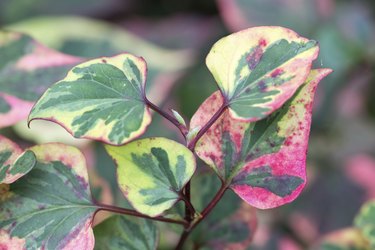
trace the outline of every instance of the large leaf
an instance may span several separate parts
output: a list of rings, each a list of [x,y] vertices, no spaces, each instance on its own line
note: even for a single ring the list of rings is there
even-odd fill
[[[35,154],[31,151],[27,151],[23,152],[15,143],[4,137],[0,135],[0,184],[8,184],[12,183],[29,172],[36,164],[36,159]]]
[[[121,216],[117,215],[109,218],[94,228],[95,240],[95,250],[105,250],[109,249],[114,250],[133,250],[137,249],[152,250],[156,249],[158,241],[158,233],[157,228],[153,222],[149,220],[127,216]]]
[[[375,248],[375,200],[368,202],[361,208],[360,213],[356,216],[355,220],[355,224],[361,231],[364,237],[368,240],[370,244],[372,249]]]
[[[27,175],[10,185],[10,189],[7,194],[3,194],[0,200],[0,226],[1,230],[0,237],[0,245],[14,249],[92,249],[94,244],[93,232],[91,226],[92,218],[96,208],[92,202],[89,187],[84,156],[75,148],[59,144],[46,144],[30,148],[37,157],[37,164]],[[17,242],[17,248],[12,242]]]
[[[152,216],[157,216],[174,205],[179,199],[179,193],[192,176],[195,170],[195,159],[193,154],[184,146],[171,140],[163,138],[148,138],[132,142],[122,147],[106,146],[107,151],[116,162],[118,166],[117,173],[119,186],[126,197],[135,209],[142,213]]]
[[[280,107],[292,96],[299,86],[303,84],[309,73],[312,62],[318,55],[318,47],[316,42],[299,36],[291,30],[280,27],[255,27],[235,33],[221,39],[215,43],[206,59],[206,64],[213,75],[230,108],[230,114],[235,118],[248,121],[256,121],[265,117]]]
[[[304,187],[306,179],[305,170],[306,155],[310,128],[313,98],[318,82],[332,71],[328,69],[312,70],[305,84],[298,91],[294,97],[279,110],[266,119],[254,123],[242,122],[231,119],[227,110],[197,143],[196,150],[198,156],[214,169],[222,180],[242,198],[250,204],[258,208],[272,208],[294,200]],[[224,102],[220,92],[216,92],[204,102],[193,117],[191,123],[191,127],[203,126]]]
[[[26,118],[34,102],[52,83],[60,79],[67,73],[69,69],[82,60],[80,58],[67,55],[54,51],[38,43],[29,36],[17,33],[0,30],[0,56],[1,60],[0,65],[0,127],[8,126]]]
[[[74,137],[95,139],[111,144],[119,145],[127,142],[142,134],[151,121],[151,116],[147,106],[144,101],[144,92],[146,77],[146,64],[143,59],[129,54],[122,54],[112,57],[105,57],[88,61],[73,68],[64,79],[51,86],[44,94],[35,105],[30,113],[29,120],[38,119],[50,120],[58,123],[68,130]]]

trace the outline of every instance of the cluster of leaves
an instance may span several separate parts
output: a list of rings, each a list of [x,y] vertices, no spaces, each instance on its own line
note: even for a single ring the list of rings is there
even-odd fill
[[[76,148],[56,143],[33,146],[24,151],[4,137],[0,138],[1,161],[0,172],[1,187],[0,214],[0,244],[17,248],[78,249],[92,249],[96,238],[96,247],[100,249],[124,248],[151,249],[156,247],[158,235],[156,226],[147,220],[116,216],[106,220],[92,231],[92,221],[97,211],[104,210],[182,225],[184,230],[177,248],[181,247],[191,231],[198,225],[204,230],[205,225],[201,223],[229,189],[253,207],[263,209],[276,207],[292,201],[299,195],[306,183],[306,156],[314,95],[319,81],[330,73],[331,69],[310,69],[318,54],[317,42],[299,36],[291,30],[280,27],[255,27],[232,34],[216,42],[206,58],[206,63],[217,83],[219,90],[211,95],[197,110],[188,126],[175,110],[171,116],[149,100],[146,84],[147,66],[144,59],[128,53],[88,60],[56,52],[19,33],[1,32],[0,55],[7,59],[0,65],[1,105],[0,119],[6,127],[26,116],[16,110],[23,105],[30,110],[29,123],[37,119],[48,120],[59,124],[75,137],[93,139],[105,143],[107,152],[116,161],[118,183],[121,191],[134,209],[115,207],[96,202],[91,197],[85,160],[81,152]],[[197,235],[191,237],[199,247],[210,246],[214,248],[225,243],[243,249],[249,244],[256,224],[253,209],[240,205],[235,213],[227,218],[208,218],[207,222],[216,229],[214,234],[203,239]],[[220,181],[215,193],[206,195],[211,198],[194,202],[190,189],[192,177],[197,170],[195,154],[215,171]],[[162,115],[179,129],[186,140],[186,145],[161,137],[134,140],[144,133],[152,120],[151,109]],[[25,86],[24,78],[43,75],[43,82],[32,82],[33,95],[21,96],[19,89]],[[235,239],[220,239],[220,232],[225,232],[228,227],[237,231]],[[185,216],[173,211],[180,200],[185,204]],[[231,217],[243,217],[243,224],[233,223]],[[212,188],[202,180],[198,186]],[[76,64],[63,79],[61,75]],[[35,99],[44,93],[34,105]],[[59,81],[49,87],[49,83]]]

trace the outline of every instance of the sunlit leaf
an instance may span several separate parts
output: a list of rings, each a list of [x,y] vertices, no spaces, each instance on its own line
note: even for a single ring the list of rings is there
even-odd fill
[[[137,137],[143,133],[151,121],[151,116],[147,106],[144,101],[144,92],[146,77],[146,64],[143,59],[129,54],[122,54],[112,57],[105,57],[88,61],[73,68],[64,79],[51,86],[33,107],[28,120],[41,119],[50,120],[58,123],[68,130],[74,137],[96,139],[111,144],[123,144]]]
[[[12,242],[17,242],[18,249],[92,249],[94,244],[93,232],[91,226],[92,217],[96,209],[91,199],[84,157],[76,148],[59,144],[46,144],[30,148],[35,154],[37,158],[37,165],[26,175],[11,185],[8,193],[2,195],[0,202],[0,226],[1,230],[0,237],[0,245],[12,248]]]
[[[29,36],[18,33],[0,30],[0,56],[1,60],[0,65],[0,127],[8,126],[26,118],[34,102],[50,85],[63,77],[71,67],[82,60],[79,58],[63,54],[50,49],[38,43]]]
[[[355,224],[361,231],[363,235],[370,243],[372,249],[375,248],[375,200],[368,202],[361,208],[360,213],[356,216],[355,220]]]
[[[36,164],[36,157],[32,151],[27,151],[23,152],[15,143],[4,137],[0,135],[0,184],[8,184],[12,183],[29,172]]]
[[[179,198],[179,193],[192,176],[195,170],[195,159],[193,154],[184,146],[171,140],[163,138],[149,138],[135,141],[120,147],[110,146],[106,146],[107,151],[116,162],[118,166],[117,173],[119,185],[123,193],[135,209],[144,214],[151,216],[157,216],[174,205]]]
[[[260,208],[270,208],[279,206],[295,199],[304,187],[306,179],[305,168],[308,139],[310,129],[313,98],[317,85],[322,78],[332,71],[328,69],[312,70],[306,82],[298,91],[292,99],[266,119],[254,123],[242,122],[231,119],[227,110],[197,143],[196,150],[197,155],[214,169],[221,179],[243,199],[253,206]],[[220,92],[216,92],[204,102],[193,117],[191,123],[191,127],[200,126],[206,123],[221,105],[223,101]]]
[[[214,44],[206,59],[206,64],[213,75],[230,109],[230,115],[235,118],[248,121],[256,121],[265,117],[283,105],[295,92],[304,82],[309,74],[312,62],[318,56],[318,49],[317,42],[299,36],[291,30],[280,27],[255,27],[235,33],[223,38]]]
[[[121,216],[117,215],[111,217],[95,227],[94,229],[95,239],[95,250],[105,250],[109,249],[114,250],[133,250],[137,249],[152,250],[156,249],[158,241],[158,233],[157,228],[151,220],[142,219],[128,216]]]

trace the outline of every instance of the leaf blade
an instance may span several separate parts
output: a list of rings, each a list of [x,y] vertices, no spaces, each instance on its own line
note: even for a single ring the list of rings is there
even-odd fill
[[[269,26],[270,27],[258,27],[246,29],[223,38],[216,42],[207,56],[206,61],[207,66],[214,77],[230,108],[230,115],[237,119],[251,122],[259,120],[265,117],[283,105],[304,82],[307,77],[311,67],[312,62],[318,55],[318,48],[316,42],[299,36],[294,32],[286,28]]]
[[[183,187],[192,176],[195,170],[195,159],[192,153],[184,146],[171,140],[163,138],[149,138],[135,141],[120,147],[106,145],[106,149],[109,154],[116,162],[118,166],[117,173],[119,186],[123,193],[137,211],[150,216],[157,216],[175,204],[179,198],[179,193]]]
[[[44,119],[54,121],[62,126],[75,137],[99,140],[109,144],[118,145],[123,144],[141,135],[145,130],[151,121],[151,115],[143,99],[146,74],[146,64],[143,59],[129,54],[122,54],[112,57],[105,57],[88,61],[73,68],[68,74],[66,78],[50,87],[34,106],[29,116],[29,123],[35,119]]]
[[[196,152],[199,157],[214,169],[221,179],[243,199],[251,205],[261,209],[276,207],[294,200],[302,190],[306,182],[305,168],[307,145],[310,128],[313,97],[318,83],[322,78],[330,73],[329,69],[312,70],[307,81],[289,102],[276,112],[266,119],[253,123],[237,121],[230,118],[227,111],[206,133],[197,144]],[[204,124],[222,103],[224,98],[217,91],[203,103],[191,120],[192,127]]]

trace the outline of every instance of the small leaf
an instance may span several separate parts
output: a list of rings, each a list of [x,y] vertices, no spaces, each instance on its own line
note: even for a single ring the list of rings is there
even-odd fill
[[[309,73],[312,62],[318,56],[318,47],[316,42],[299,36],[291,30],[280,27],[255,27],[232,34],[219,40],[212,48],[206,59],[206,64],[213,75],[230,109],[229,113],[232,117],[250,122],[260,120],[279,108],[286,102],[305,81]]]
[[[0,229],[13,240],[19,239],[23,240],[23,246],[16,249],[93,249],[94,241],[91,225],[93,215],[97,208],[92,202],[89,187],[84,157],[76,148],[59,144],[47,144],[29,148],[35,153],[38,163],[28,174],[11,185],[7,195],[2,195],[0,202]],[[10,242],[1,233],[0,238],[0,245],[9,246]]]
[[[151,121],[151,116],[147,106],[144,101],[144,92],[146,76],[146,64],[143,59],[129,54],[122,54],[112,57],[96,59],[83,63],[73,68],[63,80],[58,82],[50,87],[34,106],[29,117],[29,122],[35,119],[43,119],[53,121],[61,125],[69,131],[74,137],[94,139],[107,143],[116,145],[123,144],[143,134],[146,128]]]
[[[363,235],[370,243],[372,249],[375,248],[375,201],[371,201],[366,203],[362,207],[359,214],[356,216],[355,220],[355,224],[361,231]]]
[[[189,130],[186,136],[187,143],[191,142],[197,135],[201,129],[201,128],[202,127],[199,126],[195,127]]]
[[[234,120],[229,116],[227,111],[223,114],[197,143],[196,152],[199,157],[214,169],[221,179],[243,199],[253,206],[264,209],[276,207],[292,201],[297,197],[303,188],[306,180],[305,167],[309,133],[310,129],[313,98],[317,85],[322,78],[331,72],[328,68],[318,70],[312,70],[306,82],[288,103],[265,119],[254,123],[243,122]],[[192,118],[191,126],[197,126],[205,124],[221,105],[224,101],[220,92],[216,92],[204,102]]]
[[[8,139],[0,135],[0,184],[9,184],[14,182],[26,174],[34,167],[36,163],[36,159],[35,154],[31,151],[27,151],[23,152],[17,145]]]
[[[174,116],[181,125],[186,126],[186,123],[183,117],[176,111],[172,109],[173,110],[171,110]]]
[[[191,151],[184,146],[171,140],[163,138],[149,138],[135,141],[120,147],[106,146],[107,151],[116,162],[118,166],[117,170],[118,182],[123,193],[135,209],[144,214],[151,216],[157,216],[174,205],[179,200],[179,193],[192,176],[195,170],[195,158]]]
[[[82,60],[81,58],[71,56],[52,50],[37,42],[30,37],[19,33],[11,32],[0,30],[0,59],[1,57],[0,67],[0,127],[8,126],[26,118],[31,109],[33,104],[51,84],[61,78],[67,73],[69,69]]]
[[[142,219],[134,217],[117,215],[111,217],[95,227],[94,229],[95,241],[95,250],[106,250],[108,249],[115,250],[119,249],[124,250],[132,250],[137,249],[152,250],[156,249],[158,241],[158,233],[157,228],[151,220]]]

